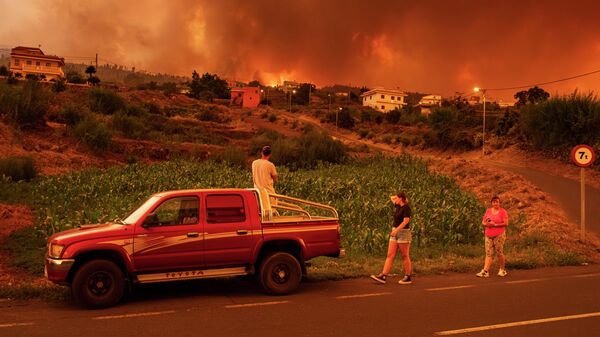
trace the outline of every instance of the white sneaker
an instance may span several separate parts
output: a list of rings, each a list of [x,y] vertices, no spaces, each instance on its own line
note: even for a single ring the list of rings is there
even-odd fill
[[[498,274],[498,276],[502,277],[507,276],[508,273],[507,272],[505,269],[499,269]]]
[[[489,272],[483,269],[478,273],[476,275],[477,277],[481,277],[488,278],[489,276]]]

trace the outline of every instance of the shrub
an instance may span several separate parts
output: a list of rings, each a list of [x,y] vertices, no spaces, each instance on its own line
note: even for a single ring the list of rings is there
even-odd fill
[[[154,114],[156,115],[161,114],[161,109],[159,105],[155,103],[150,102],[146,102],[145,104],[144,102],[144,107],[149,114]]]
[[[18,127],[25,129],[38,127],[45,124],[45,115],[49,106],[49,96],[40,83],[31,80],[26,82],[22,88],[4,85],[0,86],[0,112],[7,114],[12,121],[16,123]]]
[[[108,149],[111,143],[112,136],[110,132],[104,124],[99,122],[92,118],[87,118],[77,124],[73,131],[75,137],[95,151],[102,151]]]
[[[398,109],[394,109],[385,114],[385,119],[387,123],[393,124],[397,124],[400,120],[400,119],[402,112]]]
[[[133,104],[128,104],[126,110],[126,114],[130,116],[134,116],[138,117],[146,115],[148,112],[145,107],[139,105]]]
[[[249,151],[248,155],[257,155],[264,146],[269,145],[273,145],[275,141],[282,137],[280,134],[272,130],[261,129],[256,136],[255,136],[250,140]]]
[[[1,65],[0,68],[0,76],[9,76],[9,72],[7,67],[5,65]]]
[[[548,148],[558,146],[573,146],[579,144],[595,145],[600,143],[600,102],[596,96],[591,93],[584,95],[575,92],[567,96],[553,98],[543,103],[537,104],[527,104],[522,107],[520,121],[521,132],[529,144],[537,148]]]
[[[275,114],[271,114],[268,119],[268,121],[272,123],[276,121],[277,121],[277,116]]]
[[[173,95],[177,93],[177,84],[172,82],[165,82],[167,83],[163,83],[162,87],[163,93],[165,96],[169,96]]]
[[[40,77],[38,75],[34,74],[26,74],[25,79],[32,81],[39,81],[40,79]]]
[[[87,117],[89,116],[89,112],[88,112],[81,107],[78,107],[71,105],[64,107],[59,114],[60,120],[64,122],[68,127],[72,128]]]
[[[123,98],[113,91],[108,89],[100,88],[94,88],[89,91],[88,97],[89,99],[89,105],[92,111],[100,113],[107,115],[111,115],[120,110],[126,110],[126,104]]]
[[[201,120],[202,121],[217,121],[219,120],[219,116],[216,112],[209,110],[204,110],[202,111],[196,115],[197,119]]]
[[[338,114],[338,126],[344,128],[348,129],[352,129],[354,127],[355,123],[354,117],[352,115],[351,110],[347,108],[343,108]]]
[[[34,178],[37,174],[33,159],[30,157],[22,157],[18,156],[16,157],[9,157],[0,159],[0,176],[4,175],[5,176],[10,178],[14,181],[26,180],[28,181]]]
[[[369,131],[370,130],[364,129],[360,129],[358,132],[360,138],[364,138],[368,135]]]
[[[216,156],[216,160],[220,162],[224,162],[231,166],[243,169],[246,168],[246,154],[238,148],[234,146],[226,146],[223,151]]]
[[[61,78],[60,78],[52,84],[52,90],[57,93],[65,91],[66,89],[65,79]]]
[[[71,71],[73,72],[68,72],[66,75],[67,82],[69,83],[80,84],[84,84],[86,83],[86,79],[79,73],[75,71]]]
[[[111,122],[113,129],[120,131],[124,136],[131,138],[139,138],[139,134],[143,134],[144,126],[138,118],[128,115],[122,112],[117,112],[119,113],[114,114]]]
[[[346,148],[340,141],[332,139],[327,133],[314,130],[310,130],[302,135],[300,138],[279,138],[272,144],[273,154],[273,161],[278,164],[285,165],[295,168],[309,168],[317,166],[318,162],[339,163],[344,161],[346,157]]]

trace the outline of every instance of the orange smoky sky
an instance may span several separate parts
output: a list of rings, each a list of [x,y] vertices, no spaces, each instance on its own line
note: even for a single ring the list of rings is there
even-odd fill
[[[474,86],[489,88],[510,87],[549,81],[600,69],[600,1],[444,1],[250,0],[244,1],[140,0],[136,1],[118,0],[0,0],[4,15],[0,23],[0,46],[42,46],[43,51],[75,61],[75,57],[94,57],[97,52],[101,63],[117,64],[144,70],[190,76],[192,71],[216,73],[223,77],[245,81],[256,79],[265,84],[291,80],[315,83],[319,86],[342,84],[373,87],[379,86],[446,95],[471,91]],[[600,73],[543,87],[552,94],[600,90]],[[517,90],[490,92],[491,96],[510,98]]]

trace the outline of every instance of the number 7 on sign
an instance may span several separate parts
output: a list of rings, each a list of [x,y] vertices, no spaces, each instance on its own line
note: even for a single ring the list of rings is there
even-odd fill
[[[583,158],[587,159],[589,157],[587,156],[585,151],[581,151],[579,152],[580,156],[580,159],[585,159]]]

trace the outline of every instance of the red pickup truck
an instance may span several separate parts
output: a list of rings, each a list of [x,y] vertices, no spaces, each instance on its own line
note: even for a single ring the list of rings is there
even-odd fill
[[[340,227],[336,210],[329,206],[286,196],[261,192],[255,189],[202,189],[161,192],[153,195],[125,219],[106,224],[88,225],[55,234],[49,238],[44,274],[52,282],[70,286],[74,300],[87,307],[97,308],[115,305],[123,296],[128,284],[146,283],[255,274],[261,286],[267,293],[277,295],[289,293],[297,288],[306,269],[305,261],[318,256],[342,257],[345,252],[340,246]]]

